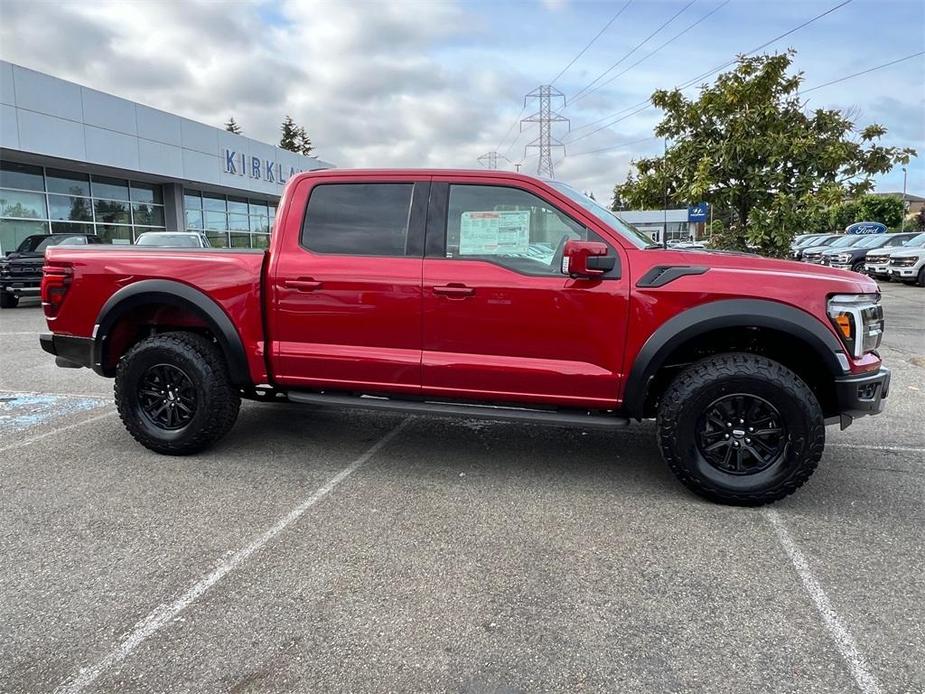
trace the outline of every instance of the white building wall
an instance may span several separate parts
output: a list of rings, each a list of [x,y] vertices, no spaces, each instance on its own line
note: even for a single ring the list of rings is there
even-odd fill
[[[262,194],[281,195],[284,180],[293,172],[333,167],[330,163],[284,150],[245,136],[238,135],[4,61],[0,61],[0,148],[114,168],[130,173],[156,176]],[[232,151],[235,173],[229,173],[226,149]],[[255,159],[260,163],[258,175],[253,165]]]

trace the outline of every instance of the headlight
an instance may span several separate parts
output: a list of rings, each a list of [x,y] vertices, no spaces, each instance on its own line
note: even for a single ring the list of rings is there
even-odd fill
[[[879,294],[841,294],[830,297],[827,312],[840,337],[851,354],[858,358],[880,346],[884,325],[883,316]]]

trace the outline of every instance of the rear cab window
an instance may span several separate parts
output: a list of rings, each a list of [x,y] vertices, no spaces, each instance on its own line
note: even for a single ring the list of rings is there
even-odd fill
[[[300,240],[302,247],[314,253],[390,257],[414,255],[415,250],[409,240],[414,182],[401,183],[318,183],[311,190],[301,231]]]

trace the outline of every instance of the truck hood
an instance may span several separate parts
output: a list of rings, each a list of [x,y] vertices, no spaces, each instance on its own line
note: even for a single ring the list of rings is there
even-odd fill
[[[925,254],[925,248],[916,248],[914,249],[905,249],[895,250],[889,254],[891,258],[898,257],[917,257]]]
[[[751,254],[697,249],[675,250],[648,249],[641,251],[642,257],[652,261],[647,266],[666,265],[705,266],[713,270],[722,270],[723,275],[734,274],[740,276],[741,287],[745,293],[763,294],[771,299],[775,286],[787,283],[812,281],[819,283],[819,291],[826,293],[870,293],[879,291],[877,283],[869,277],[854,272],[790,260],[773,259]]]

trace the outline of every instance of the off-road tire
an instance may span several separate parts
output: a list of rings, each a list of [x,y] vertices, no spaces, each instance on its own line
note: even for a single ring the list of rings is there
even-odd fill
[[[756,506],[774,502],[792,493],[806,482],[816,469],[824,448],[825,430],[822,410],[813,392],[798,376],[778,362],[751,353],[725,353],[706,358],[692,365],[679,374],[660,397],[657,416],[659,445],[664,459],[677,478],[693,492],[712,501],[731,505]],[[786,427],[786,446],[778,461],[765,470],[745,475],[735,475],[719,469],[706,460],[697,443],[697,423],[711,403],[727,395],[740,393],[764,399],[777,409]]]
[[[19,301],[19,297],[4,290],[0,289],[0,308],[17,308]]]
[[[925,287],[925,265],[919,270],[916,282],[917,286],[921,287]]]
[[[214,342],[200,335],[187,332],[169,332],[152,336],[137,343],[118,362],[114,388],[117,410],[127,430],[142,445],[156,452],[171,455],[189,455],[208,448],[226,434],[234,424],[240,407],[239,393],[231,382],[222,352]],[[168,430],[158,427],[144,412],[139,391],[140,381],[151,367],[164,364],[178,368],[190,379],[195,393],[196,405],[190,421],[179,429]]]
[[[853,264],[851,268],[852,272],[863,274],[864,272],[864,262],[863,260]]]

